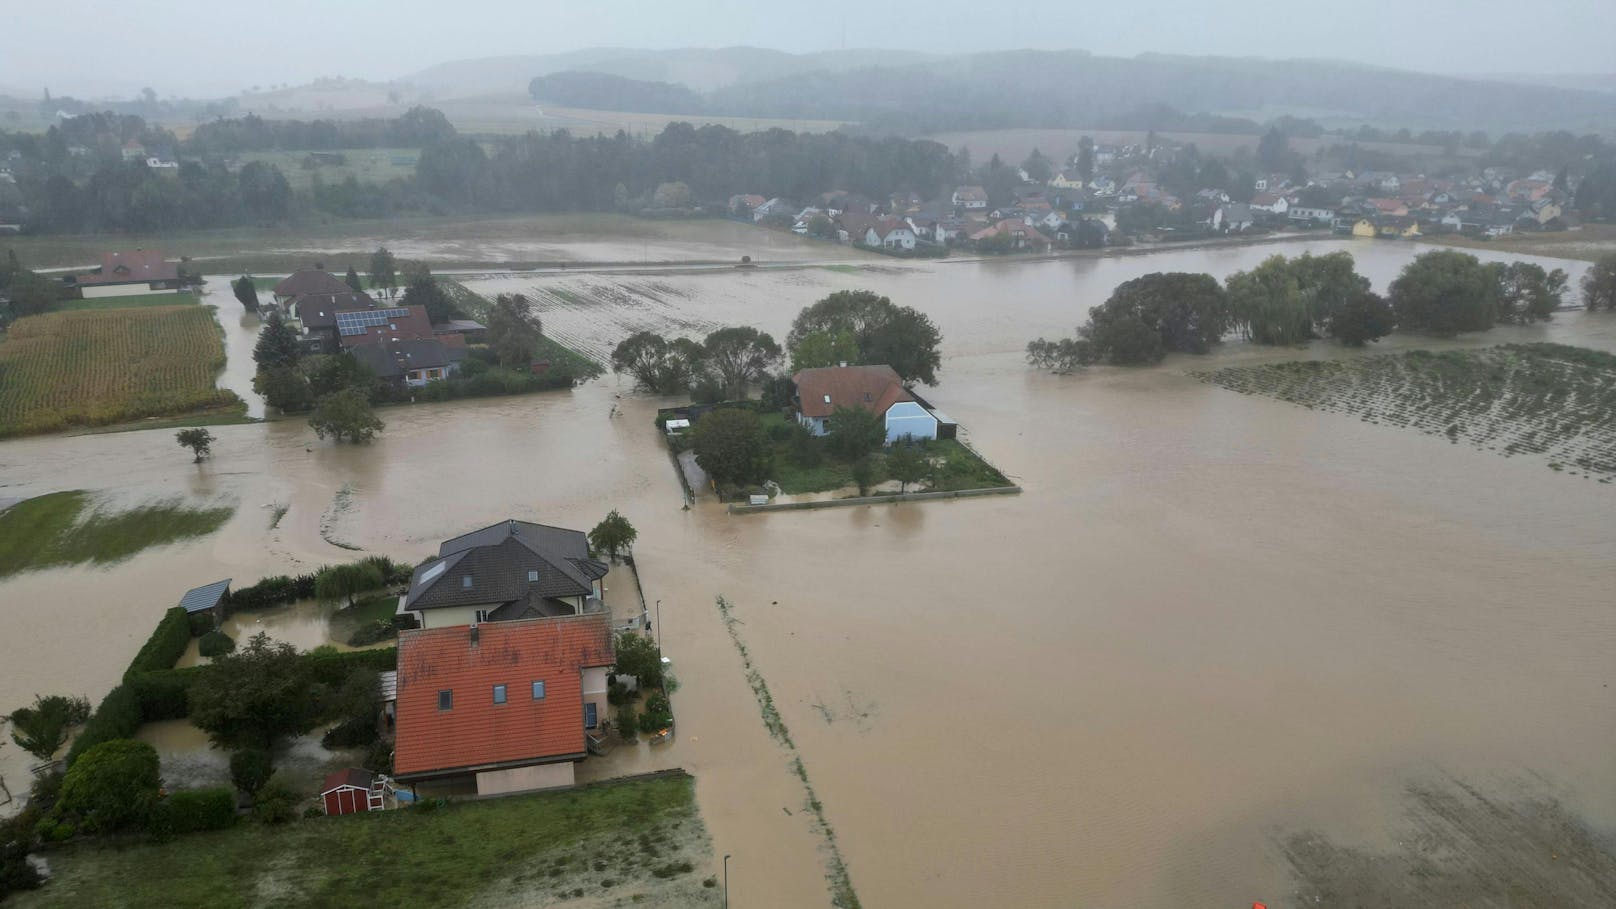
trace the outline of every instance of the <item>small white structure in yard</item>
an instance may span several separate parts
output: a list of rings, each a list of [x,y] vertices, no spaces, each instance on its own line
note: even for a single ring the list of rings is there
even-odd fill
[[[667,420],[664,425],[666,433],[670,435],[678,435],[690,429],[690,420],[681,418]]]

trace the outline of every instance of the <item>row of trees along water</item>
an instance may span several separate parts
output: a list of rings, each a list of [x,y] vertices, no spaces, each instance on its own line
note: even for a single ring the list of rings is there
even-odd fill
[[[1065,373],[1091,364],[1140,365],[1158,362],[1169,352],[1204,354],[1232,332],[1261,345],[1294,345],[1325,337],[1348,346],[1363,346],[1398,330],[1443,336],[1490,329],[1499,323],[1520,325],[1549,320],[1565,303],[1569,277],[1560,269],[1547,270],[1531,262],[1485,263],[1466,253],[1445,249],[1421,254],[1405,267],[1384,297],[1371,291],[1369,280],[1356,272],[1349,252],[1294,257],[1272,256],[1253,269],[1231,274],[1222,285],[1209,274],[1155,273],[1120,284],[1106,302],[1089,310],[1089,320],[1070,338],[1033,340],[1026,349],[1031,365]],[[1616,254],[1597,262],[1582,281],[1584,303],[1590,309],[1616,309]]]

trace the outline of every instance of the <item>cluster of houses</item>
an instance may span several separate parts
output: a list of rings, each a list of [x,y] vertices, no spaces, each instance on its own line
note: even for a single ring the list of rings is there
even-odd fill
[[[1332,222],[1337,231],[1359,237],[1403,238],[1438,233],[1455,233],[1494,238],[1522,231],[1564,229],[1573,219],[1568,192],[1555,186],[1553,175],[1541,171],[1519,179],[1492,168],[1471,179],[1430,179],[1420,175],[1401,175],[1393,173],[1368,173],[1348,176],[1354,194],[1344,197]]]
[[[262,305],[296,331],[305,349],[312,353],[348,352],[385,382],[417,387],[455,375],[468,354],[468,342],[476,339],[485,327],[472,320],[451,320],[434,323],[423,305],[384,305],[366,293],[354,290],[343,280],[318,267],[300,269],[275,284],[272,302]]]

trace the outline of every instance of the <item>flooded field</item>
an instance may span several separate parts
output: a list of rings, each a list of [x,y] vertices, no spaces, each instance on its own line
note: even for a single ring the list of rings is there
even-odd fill
[[[941,386],[926,393],[1026,493],[1018,497],[733,517],[708,504],[688,510],[651,421],[658,404],[612,375],[571,392],[386,409],[387,430],[368,448],[321,444],[300,420],[216,427],[215,459],[196,467],[164,431],[0,442],[0,498],[82,487],[128,498],[233,496],[238,512],[218,533],[107,567],[30,571],[0,582],[0,703],[16,705],[38,693],[104,694],[161,612],[192,585],[227,576],[242,582],[356,556],[328,538],[413,563],[446,537],[506,516],[588,528],[614,507],[639,527],[636,557],[679,681],[674,742],[622,750],[580,769],[580,777],[682,765],[696,776],[700,808],[739,905],[827,906],[825,832],[805,803],[808,782],[864,906],[1091,906],[1282,905],[1317,879],[1319,854],[1395,855],[1413,781],[1437,773],[1513,803],[1551,798],[1596,832],[1616,829],[1616,660],[1616,489],[1417,433],[1204,385],[1191,371],[1288,359],[1362,356],[1330,346],[1273,350],[1232,343],[1208,358],[1172,357],[1159,368],[1057,377],[1028,370],[1020,352],[1029,338],[1067,333],[1121,281],[1152,271],[1246,269],[1276,250],[1231,248],[1134,257],[659,275],[542,275],[472,281],[478,293],[523,291],[537,298],[547,331],[598,357],[633,329],[696,333],[739,321],[782,335],[800,307],[836,289],[869,288],[930,313],[945,334]],[[1565,312],[1549,324],[1442,342],[1392,337],[1370,352],[1546,340],[1616,351],[1616,315]],[[1406,245],[1322,243],[1282,250],[1350,248],[1380,290],[1415,251]],[[731,630],[794,742],[789,751],[769,732]],[[224,308],[231,387],[251,371],[235,360],[251,328]],[[0,767],[15,788],[25,762],[7,742]],[[1521,826],[1479,826],[1494,841]],[[714,599],[731,604],[728,629]]]

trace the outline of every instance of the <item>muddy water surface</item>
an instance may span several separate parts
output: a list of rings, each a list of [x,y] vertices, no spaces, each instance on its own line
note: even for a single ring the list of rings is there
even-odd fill
[[[478,291],[524,290],[544,299],[546,328],[597,354],[635,327],[675,330],[744,321],[782,335],[798,308],[834,289],[868,287],[930,312],[945,333],[943,383],[927,396],[963,424],[972,443],[1027,489],[1021,497],[734,517],[707,505],[688,511],[650,420],[657,404],[610,376],[573,392],[385,410],[387,432],[365,449],[320,444],[299,421],[220,427],[213,461],[193,467],[164,431],[0,443],[0,496],[89,487],[138,496],[234,496],[238,514],[219,534],[106,568],[32,572],[0,583],[0,702],[17,704],[37,690],[103,694],[160,614],[191,585],[229,575],[241,581],[353,557],[326,537],[413,562],[443,538],[507,516],[587,527],[616,507],[641,530],[636,552],[649,598],[662,600],[662,640],[680,679],[677,740],[623,751],[583,772],[682,765],[696,774],[702,810],[737,896],[758,905],[825,906],[819,835],[803,814],[803,789],[764,727],[712,598],[729,597],[756,670],[766,679],[865,905],[1184,906],[1282,900],[1291,885],[1273,835],[1301,827],[1378,849],[1388,846],[1405,780],[1432,771],[1482,782],[1533,777],[1598,826],[1616,827],[1616,718],[1608,686],[1616,680],[1616,490],[1524,462],[1200,384],[1185,371],[1257,359],[1345,355],[1331,347],[1275,352],[1232,343],[1210,358],[1173,358],[1161,368],[1058,377],[1028,371],[1019,352],[1030,336],[1067,332],[1120,281],[1149,271],[1245,269],[1274,250],[1233,248],[1114,259],[894,266],[853,274],[827,269],[711,275],[545,277],[478,282]],[[1566,312],[1547,327],[1497,330],[1468,344],[1545,338],[1616,350],[1616,318]],[[1382,288],[1411,254],[1408,246],[1355,244],[1361,267]],[[5,774],[19,779],[16,749],[5,746]],[[291,507],[271,531],[269,504]]]

